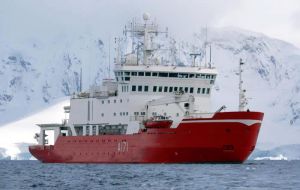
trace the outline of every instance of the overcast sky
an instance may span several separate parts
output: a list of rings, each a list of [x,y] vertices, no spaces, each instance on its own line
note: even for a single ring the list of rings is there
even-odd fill
[[[185,38],[195,32],[206,26],[223,27],[232,26],[263,33],[269,36],[284,40],[292,43],[300,47],[300,0],[194,0],[21,0],[0,0],[0,38],[10,40],[17,43],[23,40],[32,40],[58,36],[85,33],[97,34],[100,36],[113,36],[121,33],[123,25],[132,17],[140,17],[143,12],[148,12],[159,21],[163,25],[168,27],[172,33],[181,38]]]

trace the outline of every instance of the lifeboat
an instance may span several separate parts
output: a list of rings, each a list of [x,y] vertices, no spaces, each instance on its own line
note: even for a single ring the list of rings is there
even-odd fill
[[[171,124],[172,126],[173,121],[169,119],[169,117],[160,116],[156,116],[156,117],[151,118],[145,121],[144,122],[144,126],[147,128],[170,128]]]

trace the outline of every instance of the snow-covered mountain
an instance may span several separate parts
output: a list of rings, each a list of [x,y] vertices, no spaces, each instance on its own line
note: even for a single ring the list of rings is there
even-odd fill
[[[212,112],[223,105],[227,105],[227,110],[236,110],[238,105],[238,80],[237,71],[239,59],[243,58],[246,63],[244,69],[244,86],[247,90],[250,110],[265,111],[265,117],[259,139],[258,146],[264,148],[272,148],[279,145],[300,143],[300,50],[291,44],[256,33],[234,28],[208,28],[207,39],[208,44],[205,48],[206,30],[195,34],[193,42],[182,42],[170,37],[167,41],[158,41],[158,48],[162,50],[155,55],[159,61],[164,56],[164,64],[186,65],[191,63],[191,58],[189,54],[193,52],[203,53],[197,64],[205,64],[205,60],[209,60],[208,52],[211,45],[212,60],[213,66],[217,66],[219,73],[212,99],[214,106]],[[87,89],[90,85],[99,84],[102,79],[108,76],[108,43],[109,39],[103,39],[99,36],[83,34],[76,37],[69,38],[64,36],[56,40],[31,41],[20,44],[7,43],[4,39],[0,40],[0,126],[31,114],[56,102],[58,98],[68,96],[80,89],[80,69],[83,69],[83,88]],[[23,126],[25,130],[30,126]],[[205,49],[207,53],[205,57]]]
[[[20,44],[12,44],[4,41],[0,41],[0,107],[0,125],[17,119],[47,106],[56,99],[61,97],[68,96],[80,89],[80,71],[82,67],[83,74],[83,88],[87,88],[90,85],[99,83],[103,76],[105,76],[103,68],[106,68],[106,53],[104,50],[104,44],[100,38],[88,36],[79,36],[75,39],[64,38],[54,41],[42,42],[36,41]]]

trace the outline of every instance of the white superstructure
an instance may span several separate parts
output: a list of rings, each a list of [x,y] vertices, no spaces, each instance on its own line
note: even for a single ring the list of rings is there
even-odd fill
[[[182,119],[188,117],[200,116],[200,114],[210,112],[210,97],[211,89],[215,81],[217,73],[215,68],[205,66],[201,67],[194,64],[185,67],[173,65],[166,65],[152,56],[155,51],[155,46],[153,39],[161,33],[155,23],[150,23],[149,15],[144,14],[144,24],[139,24],[133,21],[129,27],[125,27],[124,34],[130,33],[132,38],[137,40],[136,46],[132,48],[132,52],[121,57],[119,47],[116,48],[115,69],[114,67],[115,79],[104,79],[102,86],[94,86],[87,92],[82,92],[73,96],[70,102],[70,106],[65,108],[66,113],[69,113],[69,119],[65,122],[70,131],[65,135],[90,135],[114,133],[129,134],[136,133],[141,128],[143,128],[143,121],[154,116],[168,116],[173,122],[171,127],[175,128]],[[198,54],[190,54],[194,57]],[[166,33],[167,31],[161,32]]]

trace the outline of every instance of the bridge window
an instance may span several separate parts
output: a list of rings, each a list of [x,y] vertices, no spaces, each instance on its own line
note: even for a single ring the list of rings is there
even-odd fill
[[[164,88],[164,92],[168,92],[168,87],[166,85]]]
[[[124,72],[125,77],[126,76],[130,76],[130,72]]]
[[[102,100],[102,104],[104,104],[104,100]]]
[[[104,113],[101,113],[101,116],[104,117]]]
[[[144,76],[144,72],[138,72],[138,76]]]
[[[153,92],[156,92],[157,90],[157,86],[153,86]]]
[[[130,77],[125,77],[125,81],[130,81]]]
[[[201,88],[198,88],[197,91],[198,94],[202,93],[201,92]]]
[[[153,72],[152,75],[153,76],[158,76],[158,73],[157,72]]]
[[[207,88],[206,94],[209,94],[210,92],[210,88]]]
[[[188,87],[185,87],[185,91],[184,89],[185,93],[188,93]]]
[[[210,79],[210,75],[206,75],[206,79]]]
[[[173,87],[169,87],[169,92],[173,92]]]
[[[177,78],[178,77],[178,73],[169,73],[169,77]]]
[[[205,88],[202,88],[202,94],[205,94]]]
[[[131,76],[137,76],[137,72],[131,72]]]
[[[178,91],[178,87],[174,87],[174,90],[175,92]]]
[[[144,86],[144,91],[147,92],[148,92],[148,86]]]
[[[190,89],[190,93],[193,93],[194,92],[194,88],[192,86]]]
[[[114,103],[116,103],[116,99],[114,99]]]
[[[110,100],[108,100],[108,105],[110,102]]]
[[[113,115],[116,116],[116,112],[114,112]]]
[[[141,112],[141,116],[145,116],[146,115],[145,112]]]
[[[142,86],[138,86],[138,91],[141,92],[142,90]]]
[[[182,92],[183,92],[183,87],[179,87],[179,91]]]
[[[168,77],[168,73],[161,73],[160,71],[159,76],[160,77]]]
[[[151,72],[145,72],[145,76],[151,76]]]
[[[162,92],[162,86],[159,86],[159,87],[158,91],[161,92]]]
[[[134,112],[134,115],[137,116],[139,115],[139,112]]]
[[[200,78],[202,76],[200,74],[196,74],[196,78]]]
[[[136,86],[134,84],[132,87],[132,91],[135,92],[136,90]]]
[[[188,78],[188,74],[184,73],[179,73],[178,76],[180,78]]]
[[[189,74],[189,78],[194,78],[195,76],[195,74]]]

